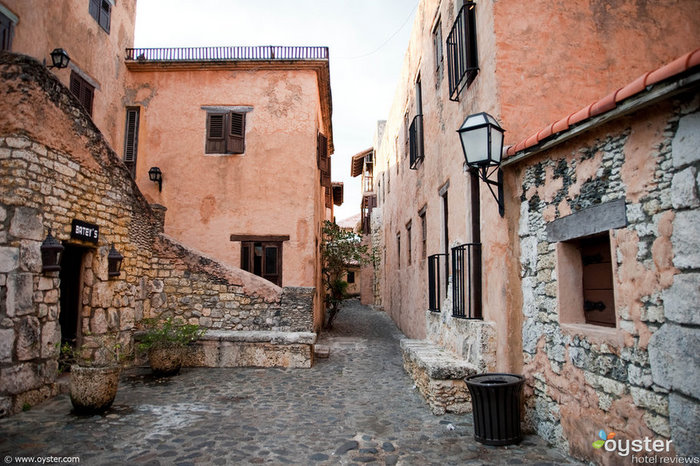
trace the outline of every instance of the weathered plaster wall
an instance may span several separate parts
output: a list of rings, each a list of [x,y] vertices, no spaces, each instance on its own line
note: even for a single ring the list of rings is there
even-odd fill
[[[313,316],[311,307],[313,288],[278,288],[248,273],[228,268],[161,236],[163,208],[152,210],[132,180],[127,170],[72,94],[44,67],[28,57],[2,53],[0,57],[0,111],[0,197],[0,415],[17,412],[26,404],[32,405],[54,394],[58,355],[56,344],[60,341],[60,281],[58,272],[42,273],[40,247],[49,227],[60,242],[87,247],[84,262],[80,318],[83,342],[89,350],[99,350],[101,335],[115,332],[126,348],[130,346],[132,329],[143,316],[182,316],[195,323],[212,328],[256,330],[311,330]],[[70,225],[74,218],[100,225],[100,244],[83,243],[70,238]],[[112,243],[124,256],[121,276],[114,278],[107,277],[107,254]],[[39,117],[44,124],[35,124]]]
[[[698,163],[697,140],[700,103],[697,94],[687,94],[672,104],[667,102],[643,110],[574,139],[526,162],[518,171],[521,199],[519,231],[521,258],[524,372],[528,382],[525,389],[527,421],[540,435],[574,455],[609,465],[623,460],[615,454],[591,448],[597,430],[614,431],[619,439],[672,438],[676,454],[697,455],[698,416],[680,416],[680,412],[697,413],[700,364],[697,358],[698,338],[696,311],[690,312],[689,302],[697,302],[699,292],[696,278],[698,238]],[[619,199],[624,200],[627,226],[610,230],[617,328],[562,323],[562,308],[566,305],[562,291],[562,258],[557,256],[558,243],[549,240],[545,228],[552,222],[588,207]]]
[[[110,33],[105,32],[89,13],[89,2],[30,2],[23,0],[1,0],[3,4],[20,19],[15,27],[11,51],[28,55],[51,64],[50,52],[56,48],[64,48],[72,59],[68,69],[52,69],[64,85],[69,86],[71,70],[75,70],[95,86],[92,119],[112,147],[121,147],[123,135],[125,112],[121,99],[124,92],[126,69],[124,62],[125,49],[133,46],[136,9],[136,1],[119,1],[112,7]]]
[[[693,0],[677,0],[666,2],[654,2],[635,0],[590,0],[569,2],[500,0],[493,3],[496,20],[493,24],[496,44],[495,70],[501,109],[501,121],[507,130],[505,142],[518,142],[564,116],[616,90],[640,76],[696,48],[700,40],[700,17],[696,14],[697,2]],[[477,2],[480,8],[485,2]]]
[[[316,227],[321,223],[314,205],[319,199],[319,174],[316,164],[319,90],[315,71],[309,70],[290,71],[278,70],[239,71],[231,70],[173,71],[165,69],[157,71],[137,71],[130,73],[125,105],[141,106],[136,182],[147,198],[168,208],[165,224],[165,232],[183,243],[234,267],[240,267],[240,242],[230,242],[230,235],[290,235],[290,240],[283,243],[283,284],[291,286],[315,286],[317,264],[315,250]],[[206,112],[202,106],[252,106],[246,117],[245,153],[233,155],[205,154]],[[163,173],[163,190],[159,194],[157,185],[147,179],[150,166],[159,166]]]

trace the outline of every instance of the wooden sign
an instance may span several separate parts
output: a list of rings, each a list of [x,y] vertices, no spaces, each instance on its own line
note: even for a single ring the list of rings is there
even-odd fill
[[[99,239],[99,226],[97,225],[75,219],[72,221],[71,234],[71,238],[73,238],[97,244]]]

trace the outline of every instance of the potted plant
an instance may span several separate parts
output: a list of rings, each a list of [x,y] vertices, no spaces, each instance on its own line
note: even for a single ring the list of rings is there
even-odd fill
[[[181,320],[174,320],[170,317],[161,322],[155,319],[145,319],[146,332],[142,336],[139,348],[147,352],[150,368],[156,376],[170,376],[178,373],[182,365],[186,347],[200,338],[207,330],[195,324],[187,324]]]
[[[76,413],[81,414],[94,414],[103,412],[111,406],[116,396],[121,368],[123,363],[128,359],[129,355],[119,340],[118,332],[95,336],[91,335],[85,335],[86,341],[80,348],[75,348],[66,342],[61,348],[62,359],[70,364],[70,398]]]

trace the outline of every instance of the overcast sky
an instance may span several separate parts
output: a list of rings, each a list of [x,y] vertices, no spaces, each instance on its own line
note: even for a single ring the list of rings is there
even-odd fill
[[[264,1],[242,0],[137,0],[135,47],[167,47],[249,45],[329,46],[333,108],[333,122],[335,153],[332,158],[332,180],[345,182],[345,201],[342,207],[336,207],[336,217],[339,221],[359,212],[360,198],[359,178],[350,178],[350,159],[352,155],[371,146],[377,121],[387,118],[407,44],[418,0],[272,0]]]

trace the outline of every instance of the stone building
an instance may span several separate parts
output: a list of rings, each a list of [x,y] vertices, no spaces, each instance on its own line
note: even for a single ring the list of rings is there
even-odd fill
[[[95,353],[105,335],[115,335],[126,349],[131,346],[135,327],[143,317],[178,317],[210,329],[200,350],[189,362],[200,365],[273,365],[310,367],[315,333],[323,321],[318,244],[322,220],[332,218],[334,202],[342,202],[342,187],[330,183],[330,155],[333,150],[327,48],[239,48],[233,55],[201,56],[196,60],[151,55],[154,50],[132,50],[135,2],[87,1],[84,8],[67,9],[52,4],[40,10],[23,1],[1,0],[0,9],[1,46],[0,189],[0,416],[10,414],[57,393],[58,342],[68,342]],[[64,246],[60,271],[45,270],[40,248],[51,236]],[[51,50],[63,48],[71,58],[68,68],[49,68]],[[121,270],[110,274],[110,252],[122,255]],[[250,50],[258,56],[241,57]],[[181,108],[169,108],[176,100]]]
[[[687,312],[671,310],[681,295],[698,297],[692,261],[698,238],[678,233],[679,226],[693,233],[698,225],[690,206],[671,203],[671,196],[693,198],[695,161],[691,156],[674,165],[670,141],[689,141],[697,97],[694,50],[700,42],[700,27],[693,2],[655,4],[653,13],[639,2],[623,1],[610,9],[607,2],[513,2],[421,0],[394,100],[382,137],[374,146],[374,189],[379,203],[374,211],[383,232],[374,243],[382,261],[376,279],[382,306],[410,339],[403,342],[405,365],[435,412],[469,410],[468,394],[460,377],[479,371],[525,373],[528,426],[562,449],[582,458],[613,463],[617,458],[591,447],[598,430],[613,430],[622,438],[672,439],[676,454],[692,454],[698,443],[688,441],[695,421],[680,421],[668,406],[697,413],[697,393],[674,377],[697,372],[693,358],[698,340]],[[505,159],[501,166],[503,192],[501,217],[495,193],[467,167],[457,132],[467,116],[483,112],[491,113],[505,130]],[[583,275],[596,275],[578,252],[591,249],[606,262],[612,284],[604,296],[584,293]],[[689,348],[668,353],[671,334]],[[522,155],[534,146],[547,148],[531,158]],[[582,227],[597,224],[590,218],[606,218],[587,234]],[[549,236],[566,225],[571,236]],[[667,86],[678,86],[679,93],[659,94]],[[559,137],[577,140],[554,146]],[[586,324],[584,308],[592,308]]]

